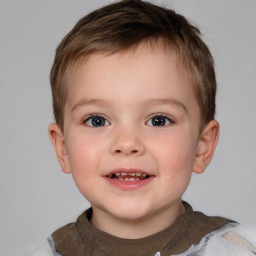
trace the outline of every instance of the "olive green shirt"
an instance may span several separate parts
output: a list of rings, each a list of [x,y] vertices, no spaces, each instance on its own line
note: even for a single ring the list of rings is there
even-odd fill
[[[188,250],[192,245],[196,245],[200,243],[201,239],[209,233],[222,227],[226,224],[233,221],[219,217],[209,217],[200,212],[193,211],[192,207],[184,201],[185,212],[169,227],[155,234],[139,239],[125,239],[119,238],[98,230],[89,222],[92,215],[92,208],[89,209],[79,216],[76,222],[67,225],[59,229],[52,234],[56,250],[61,256],[83,256],[87,255],[92,256],[153,256],[157,255],[166,256],[180,254]]]

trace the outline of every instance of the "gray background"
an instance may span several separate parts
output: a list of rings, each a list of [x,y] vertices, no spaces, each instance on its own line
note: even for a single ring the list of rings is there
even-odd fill
[[[52,119],[49,73],[53,60],[55,48],[62,38],[82,15],[110,1],[32,0],[0,0],[0,159],[0,241],[1,255],[20,255],[24,252],[32,250],[39,245],[58,227],[72,221],[89,205],[76,188],[70,175],[64,175],[60,170],[47,134],[47,128]],[[212,215],[222,215],[236,220],[248,226],[256,228],[256,164],[255,160],[256,146],[256,126],[255,103],[256,89],[255,83],[256,65],[256,0],[250,0],[165,0],[164,3],[185,15],[200,27],[215,59],[218,84],[217,109],[217,118],[221,125],[220,139],[214,159],[206,172],[201,175],[193,175],[191,183],[184,197],[195,208]],[[163,1],[152,1],[156,3],[163,3]]]

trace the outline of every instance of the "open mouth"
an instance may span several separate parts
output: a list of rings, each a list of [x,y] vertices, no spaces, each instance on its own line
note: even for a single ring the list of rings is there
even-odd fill
[[[149,175],[142,173],[137,173],[139,172],[133,173],[129,173],[122,172],[118,173],[114,173],[110,175],[105,176],[107,177],[115,180],[126,181],[137,181],[146,179],[150,177]]]

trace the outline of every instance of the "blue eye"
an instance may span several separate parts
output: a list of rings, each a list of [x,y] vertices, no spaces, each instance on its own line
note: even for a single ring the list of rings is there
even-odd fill
[[[101,127],[106,126],[110,124],[106,119],[106,118],[103,117],[99,115],[94,115],[86,119],[83,123],[89,126],[96,127]]]
[[[171,124],[174,123],[171,119],[163,115],[156,115],[150,119],[146,124],[152,126],[166,126]]]

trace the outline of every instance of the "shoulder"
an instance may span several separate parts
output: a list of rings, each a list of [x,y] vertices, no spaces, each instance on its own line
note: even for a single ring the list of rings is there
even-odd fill
[[[57,252],[56,251],[54,241],[52,237],[48,238],[42,246],[41,246],[35,251],[31,254],[29,255],[32,256],[60,256],[62,255]]]
[[[203,237],[198,245],[193,245],[184,253],[178,255],[181,256],[193,256],[197,255],[204,256],[213,256],[211,255],[220,256],[238,256],[236,255],[251,256],[256,255],[256,230],[251,230],[242,226],[242,225],[235,223],[229,223],[221,228],[210,233]]]

